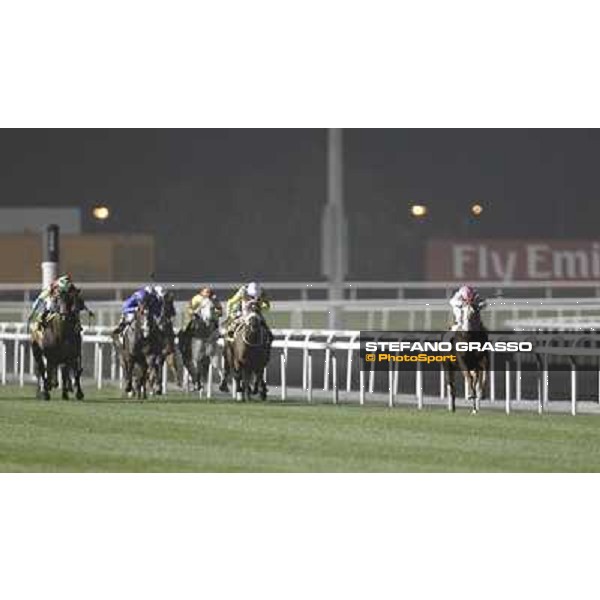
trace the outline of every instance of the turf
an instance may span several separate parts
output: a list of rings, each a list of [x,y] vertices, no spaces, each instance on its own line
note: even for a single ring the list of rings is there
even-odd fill
[[[52,400],[48,403],[32,399],[32,389],[0,388],[0,471],[120,472],[167,471],[252,472],[314,472],[511,471],[600,471],[600,416],[587,415],[573,417],[565,415],[504,414],[486,411],[474,416],[464,410],[453,415],[439,409],[418,410],[399,408],[290,404],[277,402],[240,404],[222,400],[208,402],[192,396],[172,396],[167,399],[142,402],[120,399],[118,391],[89,392],[85,402]]]

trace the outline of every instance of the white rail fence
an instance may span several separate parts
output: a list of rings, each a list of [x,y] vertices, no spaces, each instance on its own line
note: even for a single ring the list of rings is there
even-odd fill
[[[308,403],[325,399],[337,404],[343,394],[343,400],[360,404],[385,402],[390,408],[400,403],[399,381],[409,375],[392,366],[386,371],[361,371],[359,363],[359,331],[305,330],[275,330],[274,351],[266,373],[269,385],[278,387],[278,395],[282,401],[303,398]],[[540,414],[550,409],[550,375],[549,358],[556,355],[570,360],[570,395],[562,400],[568,400],[571,414],[578,413],[579,393],[577,356],[596,361],[594,402],[600,405],[600,336],[581,335],[547,334],[538,337],[534,350],[542,365],[534,375],[537,382],[536,407]],[[34,381],[34,362],[29,343],[29,337],[23,324],[0,324],[0,384],[16,383],[21,386]],[[84,350],[93,351],[92,373],[94,386],[101,390],[105,385],[122,386],[122,373],[107,327],[86,328],[83,336]],[[504,364],[504,373],[499,373],[505,391],[501,396],[492,353],[491,373],[488,396],[491,404],[502,402],[507,415],[516,407],[525,407],[522,386],[524,371],[519,358],[514,361],[514,365]],[[414,392],[402,394],[402,403],[413,402],[418,409],[423,409],[426,403],[451,405],[445,389],[445,375],[443,369],[437,370],[437,394],[425,395],[426,379],[435,373],[425,371],[418,362],[414,372]],[[213,373],[210,369],[207,396],[213,397]],[[297,386],[290,385],[290,379],[296,379]],[[552,401],[553,407],[566,404]]]
[[[563,295],[580,295],[600,297],[600,282],[592,280],[542,281],[519,281],[485,280],[470,283],[489,295],[501,295],[509,297],[521,295],[549,298]],[[392,296],[399,299],[410,297],[440,297],[445,298],[460,285],[461,281],[405,281],[401,282],[379,281],[345,281],[344,286],[346,299],[353,300],[368,297],[388,298]],[[325,297],[329,284],[323,280],[312,282],[265,282],[263,286],[276,296],[284,294],[299,300],[306,300]],[[122,300],[134,290],[144,286],[148,282],[82,282],[78,284],[90,298]],[[29,304],[39,292],[40,282],[29,283],[0,283],[0,295],[18,294]],[[199,282],[176,282],[161,282],[164,286],[189,295],[206,283]],[[229,292],[239,287],[239,282],[212,282],[212,286],[221,293]]]
[[[412,331],[419,330],[446,329],[450,318],[450,309],[447,300],[436,299],[404,300],[364,300],[339,301],[317,300],[283,300],[274,302],[268,317],[276,327],[300,329],[305,328],[316,328],[327,323],[327,316],[335,308],[340,308],[344,325],[349,329],[391,329]],[[489,330],[504,329],[509,322],[529,318],[534,320],[546,318],[559,319],[600,319],[600,298],[549,298],[545,299],[521,298],[490,298],[483,315]],[[96,315],[95,324],[99,326],[114,326],[120,318],[122,302],[113,301],[91,301],[87,303]],[[31,309],[31,304],[20,301],[0,302],[0,320],[11,322],[17,319],[25,321]],[[187,302],[179,301],[176,305],[179,323],[183,317]]]

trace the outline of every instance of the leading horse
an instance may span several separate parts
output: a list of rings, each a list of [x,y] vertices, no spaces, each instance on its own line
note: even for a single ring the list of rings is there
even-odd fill
[[[472,412],[476,413],[479,409],[479,403],[483,399],[489,370],[489,351],[465,350],[458,351],[454,347],[453,352],[456,357],[456,362],[447,361],[444,363],[448,376],[447,385],[451,400],[451,410],[455,412],[456,387],[455,374],[458,369],[463,375],[467,398],[472,402]],[[472,303],[467,303],[462,310],[462,316],[456,330],[448,332],[444,335],[444,340],[453,342],[453,348],[457,342],[478,342],[482,344],[488,341],[487,332],[481,321],[480,312]]]
[[[50,389],[58,387],[58,369],[61,368],[62,390],[62,399],[69,400],[69,391],[72,391],[72,380],[74,381],[76,397],[80,401],[85,397],[81,387],[82,364],[81,359],[81,328],[79,320],[79,312],[84,308],[84,304],[79,296],[68,293],[60,293],[57,298],[57,311],[48,316],[45,324],[32,330],[31,335],[32,350],[34,358],[37,381],[37,397],[46,400],[50,400]]]

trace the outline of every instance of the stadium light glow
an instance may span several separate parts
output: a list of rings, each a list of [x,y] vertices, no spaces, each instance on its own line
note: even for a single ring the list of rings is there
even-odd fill
[[[426,206],[424,205],[413,205],[411,208],[411,212],[412,216],[419,218],[425,217],[427,214],[428,210]]]
[[[94,206],[92,213],[95,219],[102,221],[108,219],[110,215],[110,211],[108,207],[106,206],[96,206],[95,208]]]
[[[480,204],[476,203],[472,205],[471,209],[471,213],[475,216],[477,217],[481,215],[483,211],[483,207]]]

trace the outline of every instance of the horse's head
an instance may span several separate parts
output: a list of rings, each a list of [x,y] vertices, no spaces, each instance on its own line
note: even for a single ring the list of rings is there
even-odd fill
[[[142,337],[146,340],[151,334],[152,330],[154,326],[154,319],[149,302],[143,301],[138,307],[136,313],[136,317],[139,324]]]
[[[462,316],[459,330],[467,332],[470,331],[477,331],[481,330],[481,321],[480,312],[477,306],[473,303],[466,303],[462,309]]]
[[[219,309],[217,303],[212,297],[208,297],[203,299],[200,309],[198,312],[200,319],[207,325],[218,323],[219,317]]]
[[[57,312],[60,317],[64,319],[76,316],[77,312],[77,308],[74,295],[68,292],[59,292],[56,297],[56,302]]]

